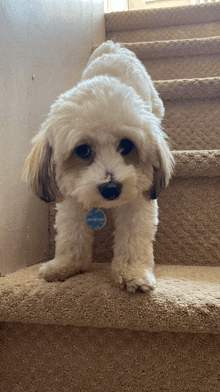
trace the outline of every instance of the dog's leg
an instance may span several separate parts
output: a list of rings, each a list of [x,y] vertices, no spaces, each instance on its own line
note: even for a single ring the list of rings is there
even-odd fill
[[[40,269],[39,275],[48,281],[64,280],[69,277],[87,269],[92,259],[92,253],[93,233],[86,223],[86,213],[82,205],[75,202],[73,198],[67,198],[61,203],[57,205],[57,212],[55,228],[57,229],[55,258],[46,263],[43,264]]]
[[[153,273],[154,260],[153,253],[153,244],[152,244],[156,231],[158,221],[157,216],[157,201],[153,200],[146,200],[142,196],[134,203],[130,203],[115,209],[115,234],[114,257],[112,264],[112,272],[116,283],[122,288],[126,287],[128,291],[133,293],[137,290],[145,291],[152,290],[156,287],[156,280]]]

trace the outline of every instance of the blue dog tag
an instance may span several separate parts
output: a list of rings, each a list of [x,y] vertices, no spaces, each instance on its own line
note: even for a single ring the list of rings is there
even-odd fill
[[[94,208],[87,214],[86,219],[87,225],[91,228],[96,230],[101,228],[105,225],[106,221],[106,219],[105,215],[101,210]]]

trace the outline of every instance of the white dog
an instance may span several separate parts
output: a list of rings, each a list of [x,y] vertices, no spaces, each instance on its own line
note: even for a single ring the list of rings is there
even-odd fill
[[[47,202],[57,201],[57,213],[55,226],[57,230],[55,258],[41,266],[39,275],[49,281],[63,280],[88,268],[92,258],[93,229],[88,226],[86,219],[89,212],[95,208],[112,209],[115,221],[114,246],[114,257],[112,263],[112,271],[115,283],[131,292],[138,290],[145,291],[155,288],[156,282],[153,272],[154,261],[152,243],[154,239],[158,221],[157,204],[156,200],[161,190],[168,184],[173,169],[173,158],[166,140],[166,136],[161,129],[161,120],[164,114],[163,104],[154,87],[150,77],[141,63],[132,52],[111,41],[107,41],[94,51],[78,85],[60,96],[52,106],[48,118],[42,125],[39,133],[33,140],[34,146],[25,164],[24,175],[38,197]]]

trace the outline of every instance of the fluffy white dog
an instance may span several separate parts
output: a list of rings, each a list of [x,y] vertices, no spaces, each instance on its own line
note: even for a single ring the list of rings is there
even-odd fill
[[[48,118],[42,125],[39,133],[33,140],[34,146],[25,164],[24,175],[37,196],[46,202],[57,201],[57,213],[55,226],[57,230],[55,258],[41,266],[39,275],[48,281],[63,280],[88,268],[92,258],[93,229],[87,225],[86,217],[92,209],[112,209],[115,222],[114,245],[114,257],[112,263],[112,271],[115,282],[122,288],[127,288],[128,292],[145,291],[155,288],[156,282],[153,272],[154,261],[152,243],[154,239],[158,222],[157,198],[161,190],[168,184],[173,169],[173,159],[165,135],[161,129],[161,120],[164,114],[164,107],[145,68],[132,52],[111,41],[107,41],[94,51],[78,85],[60,96],[52,106]]]

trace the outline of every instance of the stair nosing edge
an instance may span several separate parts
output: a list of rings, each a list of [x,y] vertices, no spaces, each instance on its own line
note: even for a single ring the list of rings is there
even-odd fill
[[[203,55],[220,54],[220,36],[215,36],[217,37],[201,38],[188,39],[172,40],[162,41],[142,42],[122,43],[123,46],[132,51],[133,51],[140,60],[155,59],[171,57],[185,57],[190,56]]]
[[[160,96],[163,101],[172,100],[177,100],[200,99],[208,99],[213,98],[220,97],[220,77],[209,77],[205,78],[181,79],[165,80],[153,81],[154,85]]]
[[[212,178],[216,177],[220,177],[220,149],[216,150],[182,150],[184,151],[178,150],[173,150],[172,153],[174,157],[175,163],[173,178],[181,177],[182,178],[190,178],[195,177],[200,178],[207,177]]]

